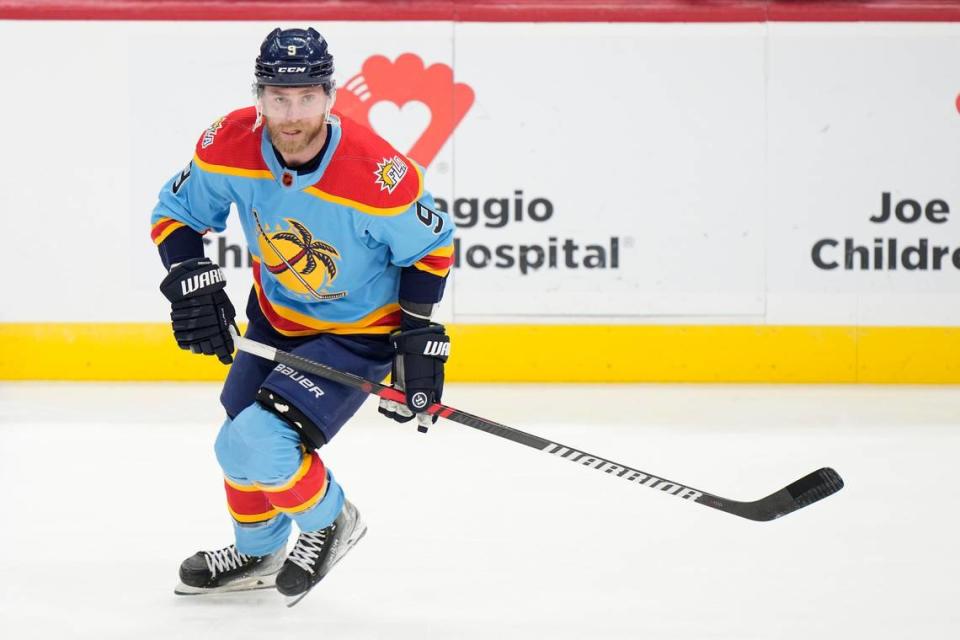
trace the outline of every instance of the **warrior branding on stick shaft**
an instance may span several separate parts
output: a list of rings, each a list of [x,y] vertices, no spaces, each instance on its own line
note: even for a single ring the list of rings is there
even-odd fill
[[[647,487],[656,489],[686,499],[695,499],[703,495],[702,492],[650,475],[638,470],[623,466],[593,455],[570,449],[562,445],[550,442],[544,449],[548,453],[564,458],[582,465],[587,466]]]

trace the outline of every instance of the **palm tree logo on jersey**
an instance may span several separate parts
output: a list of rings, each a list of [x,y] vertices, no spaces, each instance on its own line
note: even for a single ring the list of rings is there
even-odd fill
[[[340,258],[340,254],[333,246],[318,240],[314,240],[309,230],[301,222],[291,219],[286,220],[296,229],[297,233],[285,232],[273,233],[272,240],[286,240],[293,244],[300,249],[294,256],[278,265],[268,267],[271,273],[278,274],[295,265],[301,260],[305,258],[307,266],[299,272],[305,275],[309,274],[315,270],[319,261],[325,267],[331,283],[337,276],[337,268],[333,258]]]
[[[292,218],[283,219],[290,226],[286,229],[280,229],[269,232],[261,220],[259,212],[254,208],[253,213],[258,229],[258,241],[263,259],[263,265],[286,289],[318,301],[336,300],[347,295],[346,291],[330,292],[329,287],[339,274],[337,261],[343,257],[333,245],[316,239],[306,225]]]

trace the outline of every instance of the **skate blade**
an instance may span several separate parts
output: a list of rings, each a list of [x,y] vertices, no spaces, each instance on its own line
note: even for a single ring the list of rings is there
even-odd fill
[[[207,595],[233,593],[276,588],[275,587],[276,574],[255,576],[244,578],[223,586],[210,588],[200,588],[187,585],[181,582],[175,587],[174,592],[177,595],[184,595],[188,596],[199,595]]]
[[[348,540],[343,551],[333,562],[327,572],[328,574],[336,565],[357,543],[365,535],[367,528],[364,522],[359,520],[359,533]],[[323,580],[322,578],[317,583],[302,593],[295,596],[285,596],[287,608],[292,607],[298,603],[312,591],[312,589],[321,583]]]

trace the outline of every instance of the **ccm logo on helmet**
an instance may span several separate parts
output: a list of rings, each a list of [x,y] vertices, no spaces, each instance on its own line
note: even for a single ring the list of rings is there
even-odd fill
[[[303,73],[307,71],[307,67],[278,67],[278,73]]]

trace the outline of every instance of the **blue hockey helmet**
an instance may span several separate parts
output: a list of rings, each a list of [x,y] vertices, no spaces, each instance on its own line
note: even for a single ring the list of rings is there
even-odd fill
[[[314,29],[285,29],[275,28],[263,41],[255,65],[256,86],[288,86],[293,87],[323,85],[328,91],[332,85],[333,57],[328,50],[327,41]]]

